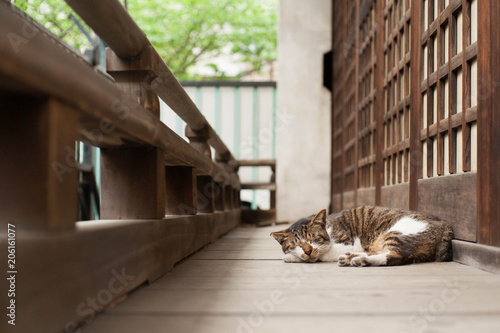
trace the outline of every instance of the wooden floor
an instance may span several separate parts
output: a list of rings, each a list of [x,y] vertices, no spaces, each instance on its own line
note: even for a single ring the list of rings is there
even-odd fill
[[[280,227],[264,228],[239,228],[179,264],[169,273],[151,285],[139,288],[114,308],[99,315],[82,330],[86,333],[187,332],[311,332],[384,332],[500,332],[500,276],[456,263],[433,263],[391,267],[342,268],[333,263],[301,264],[288,264],[281,261],[281,248],[268,234]]]

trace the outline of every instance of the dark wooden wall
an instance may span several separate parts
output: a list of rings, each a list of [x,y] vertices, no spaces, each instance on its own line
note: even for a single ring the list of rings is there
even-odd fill
[[[363,204],[375,204],[431,212],[451,222],[457,239],[500,247],[499,195],[500,183],[498,173],[500,162],[499,115],[494,111],[500,97],[499,40],[492,37],[499,32],[500,3],[494,0],[333,0],[332,178],[332,210],[336,211]]]

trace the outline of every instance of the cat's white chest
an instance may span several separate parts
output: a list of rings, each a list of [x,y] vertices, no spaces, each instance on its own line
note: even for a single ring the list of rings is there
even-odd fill
[[[321,257],[321,261],[328,262],[334,262],[338,261],[338,257],[345,254],[347,252],[365,252],[358,237],[354,238],[354,244],[348,245],[343,244],[339,243],[333,243],[329,251],[328,251]]]

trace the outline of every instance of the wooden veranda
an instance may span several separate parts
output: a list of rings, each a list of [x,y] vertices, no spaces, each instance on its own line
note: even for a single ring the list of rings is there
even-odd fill
[[[238,228],[176,266],[172,271],[150,285],[139,288],[104,313],[91,320],[82,333],[188,332],[201,332],[208,333],[231,332],[235,333],[309,331],[325,333],[335,331],[366,332],[497,332],[500,323],[500,280],[497,275],[454,262],[421,264],[398,267],[374,267],[363,269],[338,267],[335,263],[303,264],[288,264],[283,262],[281,251],[269,234],[278,227]]]
[[[8,313],[0,325],[2,332],[279,332],[301,330],[328,332],[335,330],[400,332],[469,331],[497,332],[500,322],[500,279],[494,274],[474,267],[500,273],[500,209],[497,201],[500,188],[500,117],[495,106],[500,104],[499,27],[500,0],[333,0],[332,133],[331,190],[331,211],[335,211],[361,204],[375,204],[433,212],[451,222],[455,231],[453,246],[455,262],[357,269],[337,267],[334,263],[284,264],[279,246],[268,234],[276,228],[242,227],[240,189],[269,189],[272,209],[245,214],[250,219],[276,220],[276,160],[238,161],[187,94],[148,39],[118,0],[65,0],[106,44],[106,71],[99,70],[6,0],[0,2],[0,150],[1,241],[7,254],[6,278],[0,284]],[[74,160],[77,140],[101,149],[100,221],[79,221],[78,185],[81,166]],[[238,174],[239,166],[270,166],[273,175],[269,183],[241,184]],[[186,123],[187,142],[159,120],[160,98]]]

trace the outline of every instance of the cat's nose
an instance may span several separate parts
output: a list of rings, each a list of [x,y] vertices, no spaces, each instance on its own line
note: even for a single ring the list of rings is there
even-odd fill
[[[312,246],[308,244],[304,244],[302,247],[303,250],[305,254],[310,255],[312,251]]]

